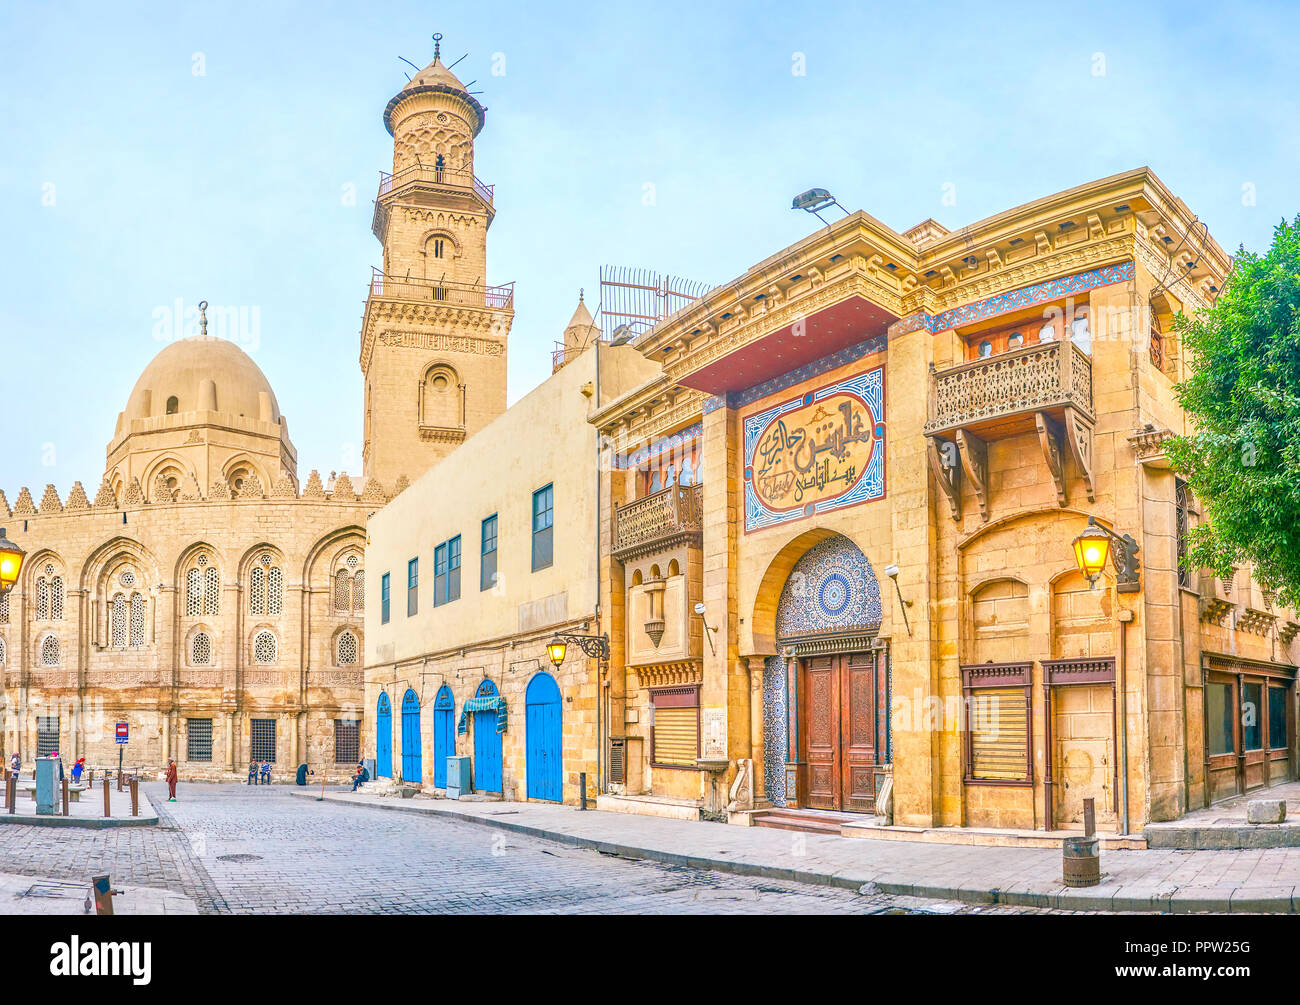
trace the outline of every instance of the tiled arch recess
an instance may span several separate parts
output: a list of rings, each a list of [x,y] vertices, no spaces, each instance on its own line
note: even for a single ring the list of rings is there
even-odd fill
[[[782,590],[776,614],[776,635],[780,642],[846,634],[875,634],[881,628],[882,610],[879,584],[871,565],[858,547],[846,537],[835,535],[813,546],[795,564]]]

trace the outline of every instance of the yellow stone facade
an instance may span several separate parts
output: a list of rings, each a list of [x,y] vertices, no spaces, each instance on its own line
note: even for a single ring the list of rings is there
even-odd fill
[[[1230,260],[1149,169],[1138,169],[1039,200],[951,233],[932,220],[900,235],[860,211],[777,253],[642,335],[635,344],[662,373],[594,417],[613,458],[604,480],[601,604],[612,613],[611,759],[619,807],[654,812],[697,807],[707,815],[770,806],[889,812],[900,825],[1054,829],[1081,826],[1082,799],[1093,797],[1101,828],[1139,830],[1232,792],[1295,777],[1296,612],[1279,608],[1242,569],[1231,584],[1179,571],[1178,556],[1197,509],[1163,459],[1162,440],[1188,427],[1172,391],[1186,367],[1172,334],[1172,315],[1204,309],[1224,283]],[[1090,518],[1136,540],[1142,571],[1134,592],[1109,567],[1093,589],[1077,570],[1071,546]],[[697,710],[696,764],[655,754],[660,710],[672,746],[682,703]],[[1268,737],[1235,723],[1228,701],[1273,718]],[[887,778],[893,790],[887,806],[873,805]],[[1224,726],[1243,730],[1224,753]],[[752,802],[742,776],[753,760]]]

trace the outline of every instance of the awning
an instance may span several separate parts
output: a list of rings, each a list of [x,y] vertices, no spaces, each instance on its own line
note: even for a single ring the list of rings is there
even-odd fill
[[[458,734],[464,735],[467,731],[468,725],[467,718],[469,714],[481,712],[495,712],[497,717],[497,734],[505,733],[507,726],[507,712],[506,701],[502,695],[467,699],[462,706],[462,712],[458,724]]]

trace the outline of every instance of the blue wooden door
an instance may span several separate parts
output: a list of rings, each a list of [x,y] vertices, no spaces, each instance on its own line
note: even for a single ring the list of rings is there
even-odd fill
[[[559,802],[562,798],[561,693],[550,673],[540,672],[533,677],[527,688],[525,697],[527,797]]]
[[[473,717],[474,747],[474,789],[481,792],[502,792],[502,746],[501,735],[497,731],[498,716],[495,711],[475,712]],[[475,697],[492,697],[499,694],[493,681],[485,680],[478,687]]]
[[[408,689],[404,695],[402,707],[402,780],[423,784],[420,718],[420,702],[414,689]]]
[[[454,754],[454,701],[450,688],[444,684],[440,689],[436,698],[434,714],[434,784],[436,788],[446,788],[446,759]]]
[[[392,778],[392,737],[391,706],[387,693],[382,691],[378,699],[376,725],[376,776]]]

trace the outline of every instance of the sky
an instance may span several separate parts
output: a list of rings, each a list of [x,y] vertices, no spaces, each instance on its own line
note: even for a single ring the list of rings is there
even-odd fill
[[[1265,247],[1278,220],[1300,213],[1300,118],[1293,69],[1300,64],[1300,5],[1169,3],[952,5],[736,3],[288,3],[4,3],[0,4],[0,348],[3,428],[0,483],[12,506],[21,487],[54,483],[63,497],[78,479],[93,499],[117,419],[140,372],[171,336],[170,323],[203,299],[243,319],[229,330],[270,378],[298,452],[299,472],[360,471],[362,412],[359,329],[371,266],[382,260],[369,226],[379,170],[391,168],[392,149],[381,111],[411,70],[432,60],[432,32],[442,32],[443,57],[489,109],[475,152],[476,174],[495,187],[496,218],[488,237],[488,283],[515,282],[515,319],[509,346],[509,399],[513,402],[550,374],[550,353],[583,290],[594,305],[601,264],[640,266],[715,286],[817,229],[817,219],[790,209],[791,197],[811,187],[828,188],[848,210],[862,209],[900,232],[930,216],[953,230],[1013,206],[1117,172],[1148,164],[1228,249]]]

